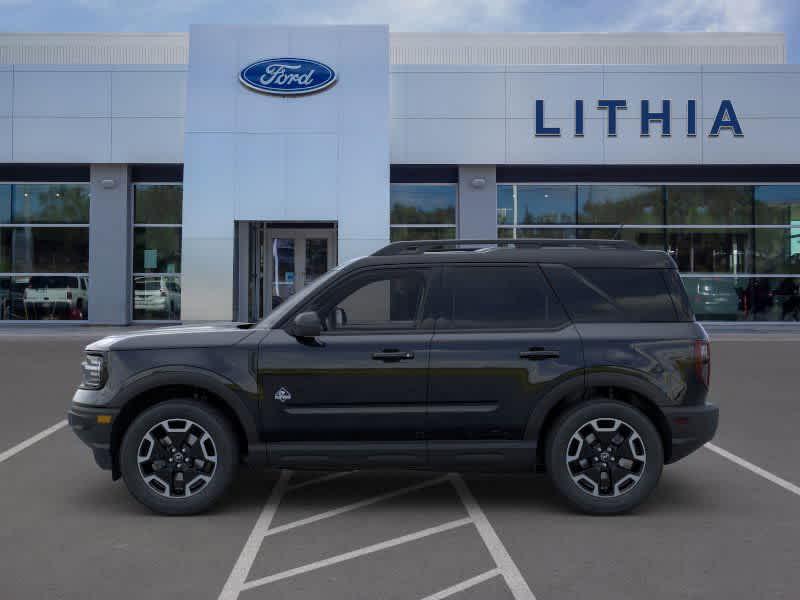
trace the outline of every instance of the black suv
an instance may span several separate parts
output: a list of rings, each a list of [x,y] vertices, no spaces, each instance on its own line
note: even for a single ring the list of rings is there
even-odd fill
[[[153,510],[170,514],[196,513],[210,507],[228,487],[240,462],[265,462],[273,467],[298,469],[409,468],[440,470],[524,471],[545,470],[563,496],[581,510],[596,514],[617,514],[639,505],[656,486],[664,464],[679,460],[713,437],[718,423],[718,408],[707,403],[710,363],[708,336],[693,316],[673,260],[664,252],[646,251],[624,241],[530,240],[399,242],[333,270],[280,305],[260,323],[229,323],[167,328],[108,337],[86,347],[82,382],[73,399],[68,420],[79,437],[92,448],[97,464],[124,479],[132,495]]]

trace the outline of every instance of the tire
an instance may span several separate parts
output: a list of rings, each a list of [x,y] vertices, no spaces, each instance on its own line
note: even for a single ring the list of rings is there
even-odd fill
[[[663,469],[664,457],[661,437],[650,419],[638,409],[622,402],[599,398],[574,406],[558,418],[551,429],[546,442],[546,466],[549,477],[556,489],[575,508],[591,515],[612,515],[625,513],[640,505],[650,494],[658,483]],[[623,441],[615,437],[618,433]]]
[[[130,493],[140,502],[154,512],[167,515],[189,515],[204,512],[220,499],[233,481],[240,455],[236,436],[230,423],[224,415],[206,403],[189,399],[174,399],[157,404],[138,415],[126,430],[121,443],[119,459],[122,477]],[[184,460],[167,460],[176,456]],[[178,483],[178,477],[183,478],[184,483]]]

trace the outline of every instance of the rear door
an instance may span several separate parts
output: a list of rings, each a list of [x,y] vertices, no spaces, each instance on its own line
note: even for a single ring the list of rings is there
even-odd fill
[[[530,415],[540,398],[560,382],[572,377],[582,378],[583,362],[580,338],[536,264],[495,264],[491,265],[454,265],[443,268],[443,279],[437,292],[438,318],[431,346],[429,400],[426,428],[429,439],[429,456],[432,463],[447,462],[453,459],[452,444],[437,444],[443,441],[481,442],[488,450],[494,442],[521,441]]]

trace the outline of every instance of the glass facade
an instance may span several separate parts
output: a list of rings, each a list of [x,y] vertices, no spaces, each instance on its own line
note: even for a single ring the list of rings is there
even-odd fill
[[[800,185],[785,184],[763,185],[567,185],[499,184],[497,194],[497,225],[499,238],[553,237],[558,238],[612,238],[629,240],[644,248],[667,251],[675,259],[698,320],[800,320]]]
[[[452,239],[456,237],[457,184],[394,184],[390,185],[390,233],[391,241],[438,239]]]
[[[84,320],[88,318],[89,252],[89,184],[8,183],[0,185],[0,320]]]
[[[181,235],[182,213],[182,184],[149,184],[133,185],[133,235],[132,262],[133,268],[132,295],[133,299],[132,320],[179,320],[181,309]]]

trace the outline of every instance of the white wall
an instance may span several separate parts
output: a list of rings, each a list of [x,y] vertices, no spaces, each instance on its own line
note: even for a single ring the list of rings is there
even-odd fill
[[[383,26],[287,27],[279,26],[193,26],[190,31],[185,147],[182,288],[182,316],[185,320],[232,318],[234,229],[235,220],[295,221],[300,220],[337,221],[340,262],[375,249],[389,241],[389,71],[388,28]],[[337,83],[327,90],[308,96],[276,97],[252,91],[238,82],[238,71],[255,60],[282,56],[309,58],[326,63],[338,73]]]
[[[648,164],[797,163],[800,159],[794,145],[800,130],[800,65],[490,66],[395,65],[391,73],[391,163],[512,164]],[[184,162],[184,119],[186,99],[186,67],[182,65],[0,65],[0,162],[167,163]],[[326,134],[339,109],[324,101],[325,95],[340,94],[339,85],[317,97],[309,97],[301,121],[277,99],[258,122],[242,123],[259,97],[242,98],[232,79],[218,84],[209,80],[196,84],[193,101],[208,124],[194,126],[195,133],[216,125],[219,131],[241,130],[265,135],[285,128],[312,134]],[[673,137],[638,137],[639,101],[649,99],[654,110],[666,96],[673,101]],[[735,140],[729,133],[710,139],[707,134],[722,98],[732,99],[745,135]],[[605,136],[605,114],[595,109],[597,98],[627,98],[630,108],[620,115],[620,133],[615,140]],[[561,138],[533,138],[534,99],[544,98],[548,125],[562,126]],[[698,137],[685,137],[685,105],[689,96],[698,100]],[[585,99],[585,137],[572,137],[574,98]],[[254,194],[240,196],[243,216],[249,210]],[[308,49],[312,57],[326,43],[324,35]],[[362,93],[381,92],[371,83]],[[336,146],[344,165],[348,154]],[[276,147],[261,148],[259,152],[277,152]],[[273,41],[268,49],[284,47]],[[367,101],[352,105],[356,110]]]
[[[391,76],[392,115],[391,156],[392,163],[503,164],[790,164],[800,162],[796,141],[800,136],[800,65],[640,66],[413,66],[393,66]],[[650,137],[640,137],[640,101],[649,99],[651,113],[661,109],[661,99],[672,100],[672,136],[661,138],[659,124],[652,124]],[[711,139],[708,134],[722,99],[731,99],[745,136],[735,138],[728,130]],[[607,136],[607,111],[596,110],[600,99],[627,99],[628,110],[618,112],[618,135],[614,138]],[[544,99],[546,127],[561,126],[561,137],[534,137],[535,99]],[[686,136],[686,100],[697,100],[697,137]],[[585,127],[584,137],[574,137],[574,100],[584,99]]]
[[[185,66],[134,65],[0,65],[0,162],[131,163],[177,163],[183,161],[183,117],[185,109]]]

